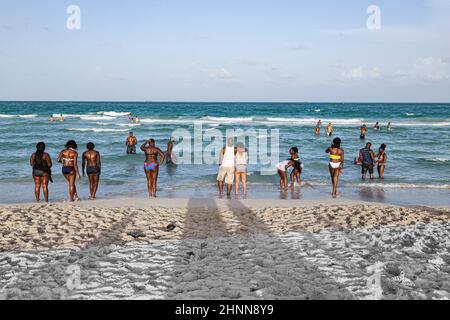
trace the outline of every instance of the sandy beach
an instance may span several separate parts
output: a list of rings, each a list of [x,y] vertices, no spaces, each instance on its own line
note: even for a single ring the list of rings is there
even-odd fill
[[[0,206],[0,299],[291,299],[450,299],[450,207],[403,207],[381,204],[340,201],[309,202],[264,200],[158,199],[151,206],[148,200],[115,199],[81,203],[73,205],[67,203],[6,205]]]

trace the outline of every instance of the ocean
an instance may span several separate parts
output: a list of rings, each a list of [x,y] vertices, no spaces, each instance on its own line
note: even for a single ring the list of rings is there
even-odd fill
[[[260,134],[266,130],[270,140],[271,130],[279,130],[279,161],[289,157],[288,151],[291,146],[297,146],[304,165],[302,177],[303,186],[285,193],[278,190],[278,178],[274,169],[273,174],[261,174],[259,164],[252,164],[249,169],[249,198],[270,197],[292,199],[330,198],[331,187],[328,171],[328,158],[324,151],[330,144],[332,139],[325,136],[325,126],[332,121],[334,128],[334,137],[341,137],[346,155],[345,167],[340,179],[340,192],[342,197],[405,204],[423,204],[450,205],[450,104],[331,103],[226,103],[112,102],[0,102],[0,203],[30,202],[34,200],[34,188],[29,160],[37,142],[44,141],[47,145],[47,151],[54,162],[53,175],[54,183],[50,185],[50,198],[54,201],[68,199],[68,186],[55,159],[68,140],[73,139],[78,143],[80,155],[85,149],[86,143],[93,141],[101,154],[103,167],[98,197],[146,197],[146,181],[143,169],[144,155],[139,150],[136,156],[126,155],[125,139],[132,130],[140,142],[153,137],[158,145],[165,152],[168,138],[181,129],[194,133],[194,123],[201,123],[203,133],[219,130],[224,133],[230,129],[254,130]],[[159,178],[159,197],[217,197],[216,182],[217,164],[185,164],[174,167],[161,167]],[[366,142],[372,142],[374,151],[384,142],[387,146],[388,161],[383,182],[360,181],[360,167],[353,164],[353,160]],[[88,179],[83,179],[78,185],[80,196],[86,199],[88,194]],[[359,139],[359,127],[365,122],[369,128],[365,142]],[[49,121],[50,114],[63,114],[66,120],[61,124],[56,117],[53,125]],[[319,138],[314,135],[315,125],[320,118],[324,125]],[[133,124],[128,119],[129,114],[141,116],[141,124]],[[380,121],[381,131],[371,129],[376,121]],[[392,121],[393,131],[387,133],[386,126],[388,121]],[[204,148],[209,142],[202,141]]]

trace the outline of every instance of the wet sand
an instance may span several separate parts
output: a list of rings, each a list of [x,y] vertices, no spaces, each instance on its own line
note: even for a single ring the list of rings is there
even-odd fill
[[[65,203],[38,205],[29,204],[0,206],[0,299],[7,299],[225,299],[450,299],[450,209],[446,207],[406,207],[341,200],[313,202],[263,200],[161,199],[156,200],[116,199],[93,202],[83,202],[76,206]]]

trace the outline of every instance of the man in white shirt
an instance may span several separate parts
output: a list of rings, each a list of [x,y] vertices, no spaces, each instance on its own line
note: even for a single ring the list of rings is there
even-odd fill
[[[223,185],[224,179],[227,186],[227,195],[229,196],[231,195],[232,187],[234,182],[235,172],[235,157],[237,150],[234,146],[234,138],[227,138],[227,146],[223,148],[220,155],[219,164],[219,170],[217,178],[219,189],[220,195],[223,195]]]

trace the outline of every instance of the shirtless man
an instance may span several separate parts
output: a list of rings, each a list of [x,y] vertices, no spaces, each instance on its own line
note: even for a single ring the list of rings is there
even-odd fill
[[[361,133],[360,135],[360,139],[363,140],[364,140],[367,132],[367,127],[364,123],[360,128]]]
[[[172,160],[173,142],[173,138],[171,137],[168,142],[166,156],[166,164],[174,164]]]
[[[101,162],[100,153],[94,150],[95,146],[92,142],[87,144],[87,151],[84,152],[82,156],[82,173],[84,178],[85,174],[86,165],[87,163],[87,168],[86,172],[89,178],[90,188],[90,199],[96,199],[96,195],[98,188],[100,178],[101,170]]]
[[[127,138],[126,142],[127,150],[127,154],[136,154],[136,145],[138,144],[138,140],[137,139],[133,134],[133,132],[130,132],[128,137]]]
[[[164,162],[165,157],[163,152],[155,146],[155,139],[151,139],[146,141],[142,144],[140,148],[146,155],[146,159],[144,165],[144,170],[147,178],[147,182],[149,197],[156,197],[157,187],[157,183],[159,168]],[[158,155],[160,156],[160,160],[158,163]]]

